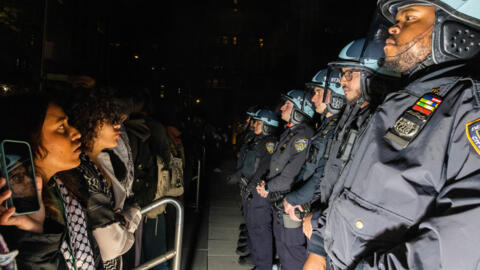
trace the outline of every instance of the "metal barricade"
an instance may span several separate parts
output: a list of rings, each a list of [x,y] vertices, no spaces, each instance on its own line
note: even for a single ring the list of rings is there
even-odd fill
[[[184,218],[184,209],[181,203],[177,199],[170,197],[166,197],[155,201],[140,210],[142,215],[164,204],[170,203],[174,205],[177,211],[176,223],[175,238],[175,244],[174,249],[147,262],[135,268],[134,270],[144,270],[149,269],[162,263],[168,260],[173,259],[172,270],[180,270],[181,264],[182,240],[183,236]]]
[[[206,147],[202,145],[201,152],[201,158],[197,160],[197,173],[192,179],[192,181],[196,181],[196,190],[194,208],[196,212],[198,212],[200,208],[200,195],[201,181],[201,177],[204,172],[205,168],[206,152]]]

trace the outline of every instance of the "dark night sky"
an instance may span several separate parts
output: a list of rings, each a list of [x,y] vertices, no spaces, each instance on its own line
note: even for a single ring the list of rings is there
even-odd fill
[[[349,42],[365,35],[377,1],[262,0],[207,0],[203,1],[183,0],[142,1],[126,0],[81,1],[67,0],[28,1],[24,0],[14,1],[0,0],[0,8],[13,8],[18,12],[11,23],[19,27],[15,30],[0,21],[0,30],[3,41],[0,45],[0,60],[6,64],[1,67],[0,82],[29,82],[38,83],[41,77],[40,67],[42,52],[44,48],[44,73],[86,74],[95,78],[100,86],[126,89],[133,92],[148,87],[154,100],[161,100],[167,114],[174,110],[164,104],[169,104],[200,99],[199,109],[206,117],[224,124],[251,104],[265,104],[273,106],[278,103],[279,93],[295,88],[301,88],[317,71],[325,66],[327,62],[335,59],[339,51]],[[47,7],[47,23],[44,29],[45,2]],[[45,28],[45,43],[42,42]]]

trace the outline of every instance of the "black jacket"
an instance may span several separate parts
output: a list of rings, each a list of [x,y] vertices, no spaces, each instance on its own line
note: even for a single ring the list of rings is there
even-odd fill
[[[312,137],[308,152],[306,161],[303,165],[301,170],[297,178],[297,182],[299,183],[294,190],[285,196],[288,202],[293,205],[300,205],[311,202],[314,198],[314,194],[317,186],[324,173],[325,166],[331,147],[333,139],[340,115],[334,115],[329,118],[324,118],[315,135]]]
[[[476,151],[480,143],[471,139],[477,138],[480,127],[480,84],[469,77],[470,72],[461,64],[450,65],[427,71],[409,83],[406,89],[389,94],[372,118],[352,153],[352,158],[348,163],[335,185],[329,205],[324,233],[325,247],[336,268],[343,269],[349,268],[362,261],[364,269],[477,269],[480,258],[478,247],[480,236],[478,228],[480,212],[480,152]]]
[[[47,216],[44,225],[44,232],[41,234],[20,230],[12,226],[0,226],[0,231],[11,250],[19,250],[19,254],[16,258],[18,269],[23,270],[66,270],[68,269],[62,253],[60,251],[60,247],[67,236],[67,229],[64,218],[64,214],[51,211],[46,208]],[[63,209],[60,192],[53,178],[44,186],[43,192],[51,201],[56,207],[56,209]],[[96,242],[90,230],[89,232],[89,238],[95,261],[96,269],[103,269],[103,267]]]
[[[268,191],[277,192],[289,192],[295,181],[295,179],[299,173],[306,158],[311,137],[313,136],[314,130],[306,123],[302,123],[285,129],[281,135],[271,158],[269,173],[267,177],[268,181],[267,186]]]

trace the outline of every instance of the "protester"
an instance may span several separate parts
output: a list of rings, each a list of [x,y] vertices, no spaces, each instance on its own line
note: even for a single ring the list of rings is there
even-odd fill
[[[54,95],[39,94],[7,97],[0,100],[0,108],[2,115],[7,116],[0,119],[1,127],[9,127],[2,130],[2,139],[14,139],[28,142],[32,149],[37,177],[38,194],[41,199],[40,210],[32,214],[19,216],[12,216],[16,210],[12,208],[7,209],[3,206],[6,199],[11,195],[11,191],[4,191],[0,198],[0,230],[11,250],[19,250],[17,261],[19,269],[102,269],[102,264],[98,255],[98,249],[95,241],[87,227],[84,199],[73,194],[78,194],[78,190],[68,189],[59,178],[54,176],[58,172],[71,169],[80,165],[80,132],[69,124],[68,117],[60,106],[61,102],[55,100]],[[5,185],[5,179],[1,178],[0,183],[1,188]],[[75,186],[79,190],[80,185]]]
[[[124,205],[125,198],[116,198],[114,191],[122,189],[121,180],[117,179],[117,175],[126,176],[126,166],[116,169],[122,171],[112,174],[106,173],[99,161],[99,156],[102,151],[116,147],[120,136],[120,124],[121,114],[119,108],[110,97],[101,94],[97,92],[85,90],[78,95],[68,111],[73,125],[77,127],[85,135],[81,138],[84,152],[80,157],[81,163],[79,167],[72,171],[70,175],[82,181],[88,188],[88,224],[98,244],[105,269],[123,269],[121,255],[128,251],[134,243],[134,233],[141,219],[140,208],[136,205]]]

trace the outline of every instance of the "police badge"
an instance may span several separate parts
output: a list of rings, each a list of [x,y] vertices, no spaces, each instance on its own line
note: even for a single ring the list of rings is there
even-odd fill
[[[386,139],[394,143],[399,145],[403,148],[407,147],[410,142],[417,136],[426,124],[440,104],[442,103],[442,98],[432,93],[425,95],[418,100],[413,106],[408,108],[396,121],[393,127],[388,130],[384,137]]]
[[[480,119],[477,119],[477,120],[470,122],[466,124],[466,134],[468,139],[473,147],[477,153],[478,154],[480,155]]]
[[[297,152],[300,152],[304,150],[308,145],[308,139],[304,138],[297,138],[294,143],[294,146]]]
[[[267,142],[266,145],[266,149],[269,154],[273,154],[275,150],[275,143],[271,142]]]
[[[415,135],[418,131],[420,126],[414,122],[409,120],[409,119],[402,117],[396,121],[396,122],[393,128],[400,136],[409,138]]]

